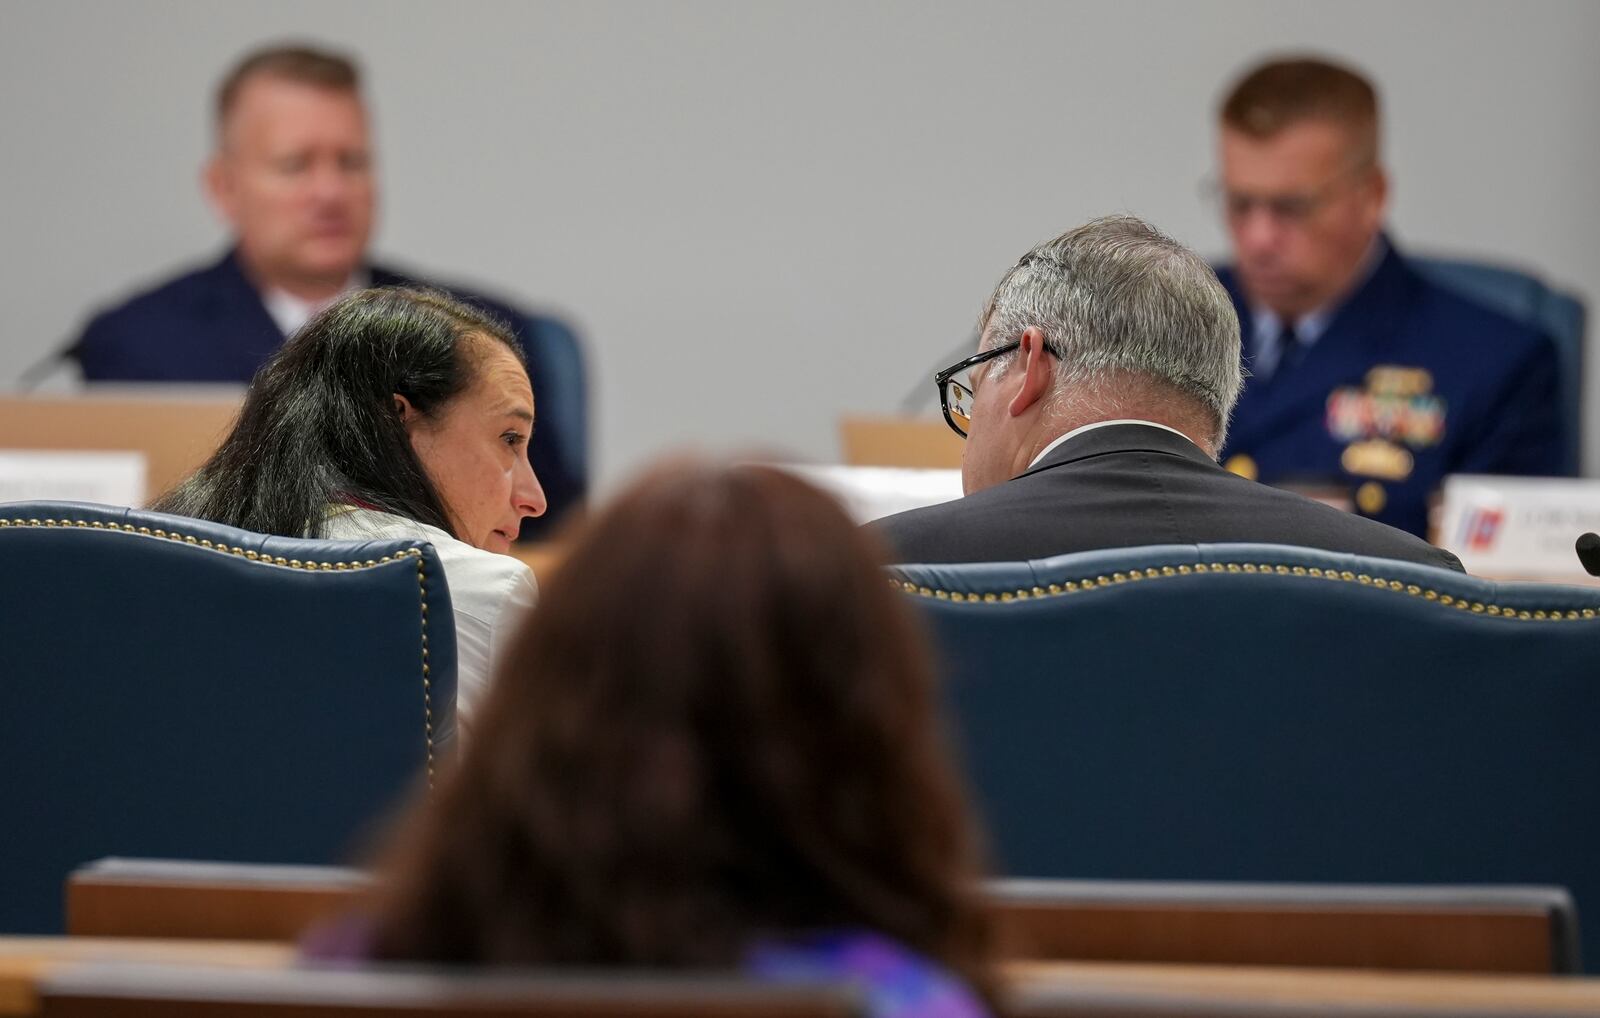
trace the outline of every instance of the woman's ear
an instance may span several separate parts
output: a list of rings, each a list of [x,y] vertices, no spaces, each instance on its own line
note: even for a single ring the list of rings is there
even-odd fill
[[[403,425],[409,427],[421,415],[405,397],[397,393],[393,395],[395,412],[400,419]]]

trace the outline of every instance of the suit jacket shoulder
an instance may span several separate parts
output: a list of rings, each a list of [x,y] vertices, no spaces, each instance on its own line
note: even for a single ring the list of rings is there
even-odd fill
[[[425,278],[417,274],[393,266],[374,263],[369,266],[370,284],[375,287],[394,286],[412,286],[438,290],[447,294],[453,299],[486,313],[520,335],[526,321],[543,317],[529,312],[508,301],[487,295],[474,289]]]
[[[958,500],[890,516],[871,525],[900,562],[958,562],[1027,560],[1080,551],[1164,544],[1233,543],[1274,543],[1349,552],[1460,570],[1454,556],[1405,533],[1290,493],[1248,481],[1224,470],[1186,439],[1154,428],[1118,424],[1088,432],[1061,445],[1036,466],[1012,480]]]
[[[73,348],[87,381],[247,382],[259,365],[282,341],[275,324],[230,251],[216,262],[178,275],[94,316]]]
[[[1456,353],[1464,343],[1475,351],[1516,362],[1553,345],[1553,340],[1537,328],[1426,277],[1414,267],[1411,260],[1385,239],[1388,248],[1383,262],[1362,290],[1353,295],[1347,305],[1354,305],[1375,282],[1379,292],[1371,295],[1374,308],[1357,307],[1358,314],[1375,312],[1384,317],[1394,317],[1401,307],[1421,317],[1421,324],[1412,327],[1424,346]],[[1233,265],[1221,264],[1212,267],[1234,302],[1248,343],[1254,317]]]

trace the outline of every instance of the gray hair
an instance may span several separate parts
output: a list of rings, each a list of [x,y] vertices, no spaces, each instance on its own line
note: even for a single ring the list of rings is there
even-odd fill
[[[1046,346],[1058,360],[1052,398],[1058,401],[1069,392],[1115,398],[1114,387],[1130,375],[1147,378],[1195,399],[1215,417],[1219,447],[1242,384],[1240,325],[1231,300],[1206,262],[1198,255],[1137,217],[1124,215],[1096,219],[1032,249],[999,281],[979,321],[984,350],[1015,341],[1029,326],[1043,330]],[[991,371],[1000,372],[1013,354],[998,358]]]

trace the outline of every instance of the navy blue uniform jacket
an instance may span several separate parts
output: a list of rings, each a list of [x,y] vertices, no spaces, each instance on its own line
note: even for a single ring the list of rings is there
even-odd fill
[[[1425,537],[1428,500],[1449,473],[1554,475],[1562,473],[1562,426],[1558,409],[1557,356],[1553,341],[1541,333],[1423,279],[1391,245],[1370,279],[1338,309],[1325,331],[1300,362],[1265,380],[1249,379],[1234,414],[1221,462],[1270,484],[1296,481],[1334,483],[1351,490],[1360,513]],[[1234,300],[1246,339],[1246,367],[1253,327],[1250,309],[1231,269],[1217,273]]]
[[[241,269],[234,250],[214,264],[171,280],[93,318],[73,349],[86,381],[186,382],[249,383],[258,368],[282,345],[284,339],[256,290]],[[541,413],[528,452],[550,506],[545,515],[524,525],[523,537],[543,535],[567,509],[582,502],[588,482],[579,463],[571,463],[549,422],[556,416]],[[451,287],[451,294],[511,324],[526,349],[540,323],[566,329],[556,320],[535,320],[509,306]],[[373,265],[369,269],[371,286],[416,285],[416,279]],[[539,389],[539,378],[533,378],[537,404],[547,407],[573,395]],[[530,366],[539,363],[534,351],[527,350]]]

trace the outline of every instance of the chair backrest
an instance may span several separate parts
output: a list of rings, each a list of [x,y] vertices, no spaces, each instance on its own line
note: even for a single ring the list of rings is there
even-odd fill
[[[1572,973],[1578,971],[1577,917],[1570,896],[1560,887],[1328,885],[1008,879],[990,882],[987,896],[1002,958],[1021,960],[1063,960],[1522,973]]]
[[[372,880],[366,871],[342,867],[176,860],[105,858],[79,868],[69,876],[66,888],[66,932],[72,936],[293,942],[312,924],[355,909]]]
[[[1555,887],[1397,887],[1009,879],[987,882],[983,896],[998,933],[998,953],[1007,960],[1072,960],[1547,973],[1577,971],[1577,919],[1569,894]],[[75,936],[179,939],[295,941],[311,924],[353,910],[372,883],[367,872],[341,868],[106,858],[72,873],[67,889],[68,932]]]
[[[1419,257],[1411,262],[1422,274],[1434,282],[1549,335],[1556,344],[1561,372],[1560,385],[1562,417],[1566,432],[1565,461],[1572,475],[1581,473],[1582,401],[1585,353],[1586,311],[1580,298],[1548,287],[1540,278],[1513,268],[1471,261]]]
[[[524,319],[526,338],[524,345],[541,421],[550,425],[559,439],[561,456],[579,478],[587,481],[589,466],[589,391],[586,362],[577,334],[561,319],[543,315],[529,315]]]
[[[402,1014],[422,1018],[470,1015],[481,1018],[855,1018],[865,1013],[859,992],[838,986],[764,984],[735,975],[638,975],[618,970],[583,974],[463,973],[459,971],[373,968],[367,970],[202,968],[107,963],[69,967],[44,976],[36,987],[40,1018],[142,1018],[155,1013],[167,1018],[338,1018],[345,1016]]]
[[[1600,771],[1600,589],[1496,583],[1422,566],[1277,545],[1201,545],[1118,549],[1019,563],[899,566],[896,573],[935,629],[962,749],[1004,873],[1040,877],[1362,883],[1547,884],[1569,887],[1580,911],[1600,906],[1600,785],[1589,778]],[[1591,928],[1587,957],[1600,958]]]
[[[76,865],[108,854],[325,864],[346,858],[382,814],[433,771],[453,745],[456,638],[445,578],[432,545],[415,541],[314,541],[272,537],[162,514],[75,503],[0,504],[0,646],[5,648],[0,674],[0,773],[4,773],[7,832],[0,840],[0,932],[52,932],[61,929],[61,884]]]

